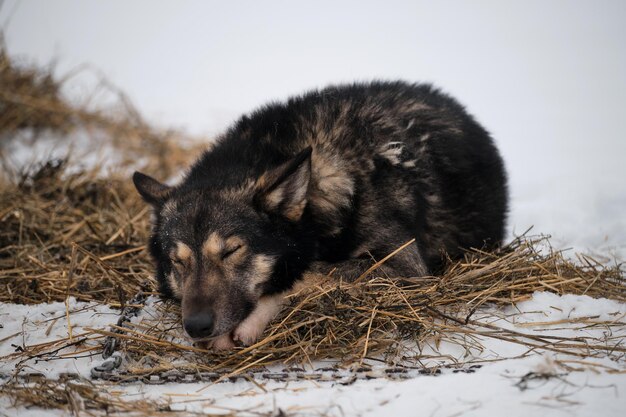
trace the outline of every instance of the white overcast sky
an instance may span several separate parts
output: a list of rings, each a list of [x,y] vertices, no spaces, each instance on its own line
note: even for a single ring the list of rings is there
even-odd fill
[[[626,245],[626,1],[537,0],[525,1],[246,1],[0,0],[0,19],[9,53],[43,64],[56,60],[59,75],[84,63],[100,70],[110,81],[126,93],[148,119],[160,124],[207,134],[217,133],[238,115],[266,102],[330,83],[378,78],[433,82],[459,99],[493,135],[501,148],[510,171],[513,200],[510,226],[518,232],[533,223],[540,232],[552,233],[572,244],[597,248],[607,236],[609,244]],[[70,84],[68,92],[77,96],[90,89],[83,77]]]

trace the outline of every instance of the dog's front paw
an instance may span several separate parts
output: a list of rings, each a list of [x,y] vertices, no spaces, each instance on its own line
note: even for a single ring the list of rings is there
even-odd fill
[[[265,328],[265,323],[260,323],[256,320],[245,320],[234,330],[233,335],[233,341],[242,343],[245,346],[249,346],[255,343],[261,336]]]
[[[262,297],[253,311],[246,319],[237,326],[233,333],[233,340],[247,346],[254,344],[262,335],[269,322],[277,315],[281,308],[284,301],[284,295],[280,294],[272,296]]]
[[[208,342],[209,349],[210,348],[218,351],[223,350],[231,350],[236,346],[230,334],[226,333],[215,338]]]

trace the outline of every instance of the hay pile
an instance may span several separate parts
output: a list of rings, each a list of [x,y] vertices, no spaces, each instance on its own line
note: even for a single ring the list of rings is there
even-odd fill
[[[53,129],[65,132],[69,131],[73,125],[71,116],[74,112],[72,108],[60,98],[60,83],[54,80],[50,70],[43,70],[33,67],[22,67],[11,61],[4,47],[0,45],[0,79],[2,87],[0,91],[0,124],[4,138],[5,137],[27,127],[38,131],[44,129]]]
[[[134,196],[135,192],[127,179],[119,177],[99,178],[93,172],[64,175],[65,161],[50,161],[29,175],[0,189],[0,265],[2,285],[5,290],[0,293],[0,302],[33,303],[62,301],[69,295],[85,301],[93,300],[109,303],[136,293],[139,283],[150,277],[150,265],[144,253],[149,218],[146,206]]]
[[[374,270],[367,279],[356,283],[339,282],[327,277],[312,277],[313,285],[292,297],[291,303],[255,345],[224,354],[216,354],[188,345],[181,337],[177,305],[161,303],[153,320],[104,329],[90,329],[83,337],[97,351],[107,336],[115,337],[127,361],[126,376],[145,376],[169,370],[194,371],[226,371],[231,375],[273,364],[310,364],[320,358],[336,358],[341,364],[365,366],[373,361],[419,367],[425,345],[437,347],[441,340],[459,344],[470,350],[480,350],[480,338],[497,338],[538,350],[558,352],[580,357],[609,356],[623,362],[626,347],[622,344],[600,344],[583,336],[570,340],[535,336],[501,328],[473,319],[477,309],[488,306],[494,309],[527,299],[536,291],[580,294],[626,301],[626,282],[619,266],[607,267],[585,256],[574,262],[551,249],[546,238],[523,237],[496,253],[468,252],[465,259],[450,264],[443,276],[398,280],[382,277]],[[139,198],[127,176],[140,156],[147,172],[165,179],[189,163],[198,154],[200,146],[189,145],[179,133],[161,131],[148,126],[120,95],[120,112],[109,109],[89,110],[85,105],[73,104],[61,95],[62,85],[54,80],[49,70],[15,65],[0,47],[0,153],[4,145],[26,133],[36,138],[48,132],[67,133],[80,129],[103,133],[124,157],[117,172],[105,176],[96,168],[85,171],[68,170],[69,159],[51,160],[25,173],[7,169],[4,163],[0,178],[0,302],[29,304],[66,300],[69,296],[122,308],[143,287],[147,294],[156,294],[145,244],[149,230],[148,208]],[[1,392],[12,397],[18,404],[77,410],[88,406],[96,411],[140,411],[149,416],[168,409],[161,404],[119,402],[88,384],[43,381],[37,391],[14,381],[2,385]],[[69,339],[25,349],[20,355],[45,360],[47,351],[52,356],[76,343]],[[610,328],[615,323],[589,323]]]
[[[155,318],[113,327],[120,334],[105,330],[91,329],[95,335],[115,336],[122,342],[123,350],[132,363],[126,376],[146,376],[176,369],[187,372],[202,371],[241,371],[275,364],[310,365],[317,359],[338,359],[345,365],[362,364],[368,360],[381,361],[390,365],[409,362],[413,366],[420,366],[419,361],[425,359],[422,349],[432,340],[449,342],[480,351],[480,338],[495,338],[548,351],[582,357],[607,356],[624,357],[626,346],[599,343],[581,336],[566,343],[548,338],[536,337],[487,324],[482,320],[474,320],[473,315],[481,306],[504,307],[528,299],[536,291],[550,291],[559,294],[584,294],[594,297],[606,297],[626,302],[626,282],[619,268],[606,268],[587,258],[581,258],[585,264],[574,263],[549,247],[547,238],[519,238],[497,254],[470,251],[463,261],[453,263],[442,276],[400,280],[380,277],[374,272],[369,279],[354,283],[346,283],[323,277],[308,277],[311,285],[292,297],[290,305],[265,333],[264,339],[249,347],[241,347],[233,353],[218,354],[185,344],[180,327],[178,306],[164,303]],[[620,322],[594,322],[593,326],[619,326]]]
[[[92,384],[88,381],[71,381],[64,383],[44,379],[31,385],[9,382],[0,386],[0,394],[6,394],[12,396],[14,406],[37,407],[45,409],[56,409],[63,410],[67,415],[78,416],[86,410],[91,415],[103,414],[104,415],[128,413],[137,416],[152,416],[161,413],[171,416],[184,415],[171,411],[165,402],[152,402],[141,400],[128,401],[120,397]]]

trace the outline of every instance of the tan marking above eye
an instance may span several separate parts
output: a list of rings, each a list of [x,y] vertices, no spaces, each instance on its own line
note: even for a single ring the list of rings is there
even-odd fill
[[[214,257],[218,256],[223,251],[224,247],[224,239],[215,232],[212,232],[207,238],[204,242],[202,246],[202,255],[209,257]]]
[[[187,264],[191,261],[193,257],[193,253],[190,247],[179,241],[176,243],[176,247],[171,257],[173,263]]]
[[[245,241],[241,238],[237,236],[231,236],[225,239],[224,239],[215,232],[213,231],[205,241],[202,247],[202,252],[204,256],[218,260],[224,260],[228,258],[238,258],[245,253]]]

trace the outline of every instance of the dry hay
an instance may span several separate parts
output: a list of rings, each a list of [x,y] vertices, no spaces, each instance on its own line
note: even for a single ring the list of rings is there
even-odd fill
[[[127,178],[98,178],[93,172],[63,175],[64,161],[53,161],[44,165],[32,175],[0,189],[0,261],[1,279],[4,290],[0,294],[0,302],[33,303],[61,301],[69,295],[85,301],[95,300],[110,303],[122,297],[134,294],[139,284],[150,275],[150,265],[144,253],[149,218],[146,206],[135,196],[135,192]]]
[[[53,129],[65,132],[69,131],[73,124],[70,118],[72,110],[60,97],[60,87],[61,83],[54,80],[50,70],[42,70],[32,66],[28,67],[20,66],[10,59],[4,47],[0,46],[0,93],[0,125],[3,129],[4,137],[21,129],[30,128],[37,130],[46,129]]]
[[[354,283],[340,282],[328,277],[311,277],[311,286],[295,295],[280,317],[268,328],[261,342],[226,353],[210,353],[181,341],[178,306],[161,302],[153,319],[105,329],[90,329],[80,339],[83,350],[100,351],[106,335],[116,338],[126,359],[124,372],[129,376],[143,376],[174,369],[185,371],[225,371],[231,375],[274,364],[309,364],[320,358],[335,358],[342,365],[364,366],[373,361],[419,367],[425,345],[437,347],[442,340],[458,344],[469,350],[481,350],[480,338],[495,338],[527,346],[529,350],[554,351],[583,358],[609,356],[623,363],[626,347],[616,339],[603,344],[582,337],[568,339],[538,336],[501,328],[474,319],[475,310],[488,305],[495,309],[527,299],[536,291],[549,291],[559,294],[584,294],[626,302],[626,283],[619,265],[607,267],[586,256],[574,261],[551,249],[546,238],[522,237],[496,253],[468,252],[464,260],[451,262],[444,275],[414,279],[389,279],[372,270],[366,278]],[[148,172],[166,179],[200,152],[181,145],[181,135],[148,127],[121,96],[125,116],[69,103],[60,93],[61,89],[46,70],[15,65],[0,48],[0,146],[23,132],[69,132],[76,129],[104,131],[118,151],[127,156],[118,173],[104,176],[95,168],[89,171],[67,171],[68,160],[50,161],[26,172],[2,171],[0,186],[0,302],[28,304],[66,300],[69,296],[117,307],[124,307],[144,283],[145,292],[156,294],[145,244],[149,231],[148,207],[140,201],[126,172],[141,155]],[[12,397],[16,404],[71,410],[132,411],[149,415],[168,411],[161,403],[128,403],[100,393],[102,387],[83,382],[43,381],[37,385],[8,382],[1,386],[0,392]],[[28,347],[18,355],[46,360],[81,345],[70,338]],[[594,326],[614,326],[623,324],[589,322]]]
[[[105,390],[100,386],[95,386],[89,381],[57,381],[43,379],[31,384],[26,384],[15,382],[9,382],[0,386],[0,394],[6,394],[11,396],[11,406],[16,407],[24,406],[29,408],[36,407],[47,409],[60,409],[69,415],[78,416],[84,411],[92,415],[104,414],[102,415],[130,413],[135,416],[178,415],[170,410],[166,402],[151,402],[143,400],[128,401]]]
[[[316,360],[329,358],[341,361],[343,365],[362,364],[364,360],[382,361],[390,365],[408,363],[416,367],[425,357],[420,350],[431,341],[446,341],[480,350],[479,338],[496,338],[543,350],[583,357],[614,355],[624,357],[626,346],[618,345],[619,339],[600,344],[582,336],[566,343],[545,337],[536,337],[487,324],[482,320],[473,320],[473,314],[480,306],[503,307],[528,299],[536,291],[550,291],[559,294],[583,294],[626,301],[626,283],[622,272],[617,267],[607,268],[586,257],[581,257],[582,263],[574,263],[549,247],[547,238],[519,238],[498,253],[469,252],[464,260],[452,264],[442,276],[399,279],[378,276],[375,271],[366,279],[354,283],[340,282],[329,277],[309,276],[310,285],[292,297],[290,304],[268,329],[263,340],[249,347],[240,347],[236,351],[218,354],[200,349],[182,342],[178,306],[164,303],[155,318],[113,327],[114,333],[109,329],[91,329],[95,335],[113,336],[122,341],[122,349],[130,363],[126,376],[143,376],[175,369],[187,371],[240,371],[277,364],[309,365]],[[622,322],[600,323],[591,321],[589,325],[620,326]]]

